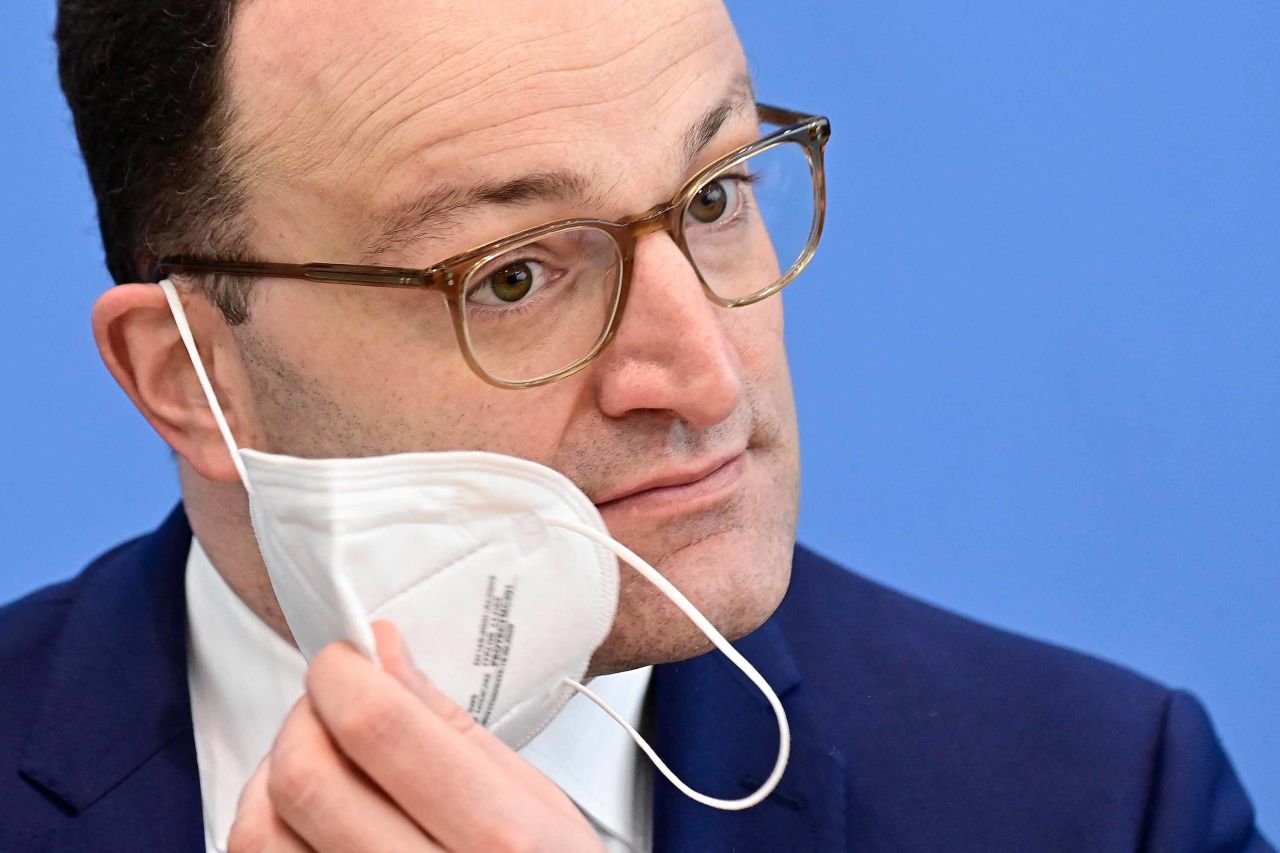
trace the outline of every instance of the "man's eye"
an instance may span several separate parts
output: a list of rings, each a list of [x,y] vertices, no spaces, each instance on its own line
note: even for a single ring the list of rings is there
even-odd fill
[[[547,274],[543,263],[530,259],[508,262],[496,270],[480,278],[467,293],[467,300],[479,304],[501,306],[520,302],[546,284]]]
[[[739,180],[728,176],[718,178],[707,183],[698,191],[689,204],[687,215],[697,222],[703,224],[711,224],[725,217],[727,212],[730,216],[737,210],[739,203]]]

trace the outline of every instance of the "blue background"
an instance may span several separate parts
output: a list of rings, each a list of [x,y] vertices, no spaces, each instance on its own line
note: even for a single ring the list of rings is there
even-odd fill
[[[1127,0],[834,3],[731,1],[763,99],[832,116],[830,216],[819,259],[787,296],[790,346],[805,445],[801,539],[882,581],[984,620],[1100,654],[1204,698],[1272,836],[1280,831],[1280,131],[1280,5],[1271,0]],[[7,4],[0,33],[0,255],[5,261],[0,531],[6,543],[0,601],[67,575],[104,547],[158,522],[178,493],[169,455],[101,367],[90,338],[89,306],[109,281],[101,262],[93,209],[54,71],[51,2]]]

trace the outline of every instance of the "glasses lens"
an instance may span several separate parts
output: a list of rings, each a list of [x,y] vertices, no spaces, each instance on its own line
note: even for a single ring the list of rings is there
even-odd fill
[[[707,286],[722,299],[736,300],[750,297],[790,281],[807,263],[818,228],[813,171],[804,145],[786,141],[727,166],[704,183],[691,199],[684,214],[683,231],[691,258]]]
[[[470,273],[463,284],[463,318],[472,357],[487,374],[501,381],[522,382],[539,379],[579,363],[593,353],[603,339],[618,304],[621,285],[621,257],[617,243],[608,233],[592,227],[574,227],[539,236],[490,258]]]

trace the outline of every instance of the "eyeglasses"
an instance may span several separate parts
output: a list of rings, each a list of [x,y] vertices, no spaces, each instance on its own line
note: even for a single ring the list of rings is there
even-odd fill
[[[824,147],[831,134],[828,119],[757,104],[759,120],[780,129],[715,161],[691,178],[668,202],[622,222],[588,219],[562,220],[523,231],[460,254],[426,269],[330,264],[280,264],[172,257],[157,262],[155,280],[171,275],[204,274],[302,279],[320,282],[439,290],[443,294],[457,341],[470,368],[485,381],[503,388],[530,388],[575,374],[598,356],[615,336],[627,301],[636,244],[643,235],[665,230],[687,258],[710,301],[729,309],[750,305],[773,295],[795,279],[812,258],[822,231],[825,211]]]

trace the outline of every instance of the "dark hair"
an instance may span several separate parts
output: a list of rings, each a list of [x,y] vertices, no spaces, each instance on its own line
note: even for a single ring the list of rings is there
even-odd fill
[[[116,283],[151,280],[153,262],[165,255],[192,253],[233,256],[243,250],[244,236],[238,215],[242,199],[233,171],[227,136],[231,116],[223,82],[234,0],[60,0],[55,34],[61,80],[96,201],[107,267]],[[246,307],[243,289],[227,281],[206,283],[215,302],[232,323],[244,320]]]

